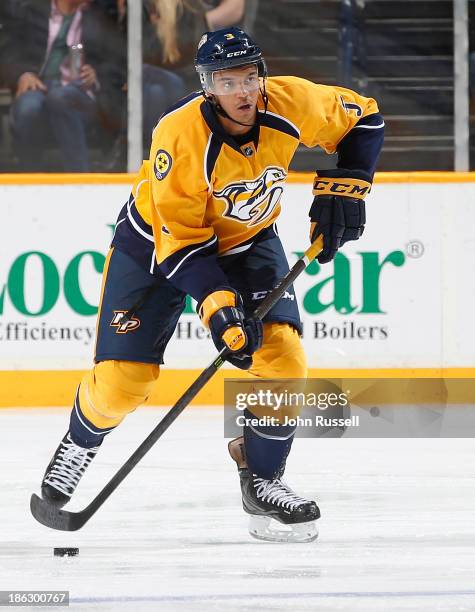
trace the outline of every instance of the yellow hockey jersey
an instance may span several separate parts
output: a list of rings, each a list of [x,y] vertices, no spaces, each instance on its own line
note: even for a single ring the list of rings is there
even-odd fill
[[[300,142],[309,147],[321,146],[327,153],[339,152],[339,166],[344,174],[353,170],[362,172],[371,180],[381,145],[384,124],[375,101],[344,88],[320,85],[295,77],[269,77],[266,83],[268,102],[267,109],[261,95],[258,104],[257,128],[250,133],[248,142],[240,142],[225,132],[211,104],[198,91],[180,101],[161,118],[153,134],[150,159],[144,162],[134,184],[131,196],[118,221],[127,221],[114,239],[117,246],[127,250],[153,273],[162,274],[175,285],[199,301],[209,292],[227,284],[216,257],[245,251],[262,232],[276,221],[281,209],[280,201],[291,160]],[[127,232],[136,234],[141,239],[135,242]]]

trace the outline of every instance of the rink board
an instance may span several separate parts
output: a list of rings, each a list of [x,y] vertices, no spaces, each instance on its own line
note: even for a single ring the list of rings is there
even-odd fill
[[[357,376],[432,376],[472,377],[475,372],[475,328],[471,322],[475,293],[472,263],[475,259],[475,206],[475,173],[383,173],[378,175],[367,205],[368,225],[363,239],[346,245],[334,263],[321,267],[314,262],[295,284],[305,331],[303,340],[312,376],[350,371]],[[127,200],[132,177],[125,175],[5,175],[0,178],[3,218],[0,234],[0,406],[67,405],[83,371],[90,366],[94,348],[94,333],[102,267],[119,208]],[[163,405],[174,401],[179,390],[210,362],[215,352],[190,303],[165,354],[167,368],[150,402]],[[291,266],[306,247],[312,175],[292,174],[282,200],[282,213],[278,226]],[[235,372],[225,369],[197,400],[201,404],[220,402],[223,376],[235,376]]]

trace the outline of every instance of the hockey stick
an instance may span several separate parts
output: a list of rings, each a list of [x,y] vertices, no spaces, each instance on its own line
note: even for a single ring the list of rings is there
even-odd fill
[[[65,531],[75,531],[81,528],[95,513],[99,509],[112,493],[182,412],[190,402],[219,369],[224,363],[228,349],[224,348],[190,386],[167,413],[149,435],[109,481],[86,508],[78,512],[72,512],[60,509],[35,494],[31,495],[30,508],[35,519],[42,524],[53,529]],[[252,315],[256,319],[262,319],[284,294],[289,287],[321,251],[323,247],[323,239],[320,235],[295,264],[288,273],[266,297]]]

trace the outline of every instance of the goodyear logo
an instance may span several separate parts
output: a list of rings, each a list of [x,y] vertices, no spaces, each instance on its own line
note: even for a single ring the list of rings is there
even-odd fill
[[[158,180],[163,180],[167,175],[171,168],[172,164],[172,159],[170,155],[167,151],[161,149],[157,151],[154,166],[154,171],[155,175]]]
[[[317,177],[315,180],[313,188],[313,194],[317,196],[320,195],[337,195],[359,199],[364,199],[369,193],[371,189],[371,184],[363,180],[351,179],[336,180]]]

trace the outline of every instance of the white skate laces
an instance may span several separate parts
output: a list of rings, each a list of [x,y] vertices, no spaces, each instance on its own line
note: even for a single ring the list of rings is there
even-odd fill
[[[48,484],[69,497],[73,494],[78,483],[100,447],[88,448],[84,448],[74,444],[68,432],[67,437],[67,442],[62,443],[54,462],[44,479],[43,484]]]
[[[259,478],[254,478],[253,483],[256,490],[256,496],[263,501],[275,504],[288,509],[293,510],[300,506],[300,505],[308,503],[308,501],[294,493],[290,487],[280,480],[278,479],[272,481]]]
[[[314,541],[318,536],[318,531],[315,520],[300,523],[284,524],[276,521],[269,516],[251,514],[249,518],[249,534],[257,539],[266,541],[294,543],[305,543]],[[263,501],[282,508],[289,513],[310,502],[294,493],[290,487],[278,478],[272,481],[254,477],[253,484],[257,498]]]

